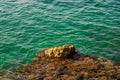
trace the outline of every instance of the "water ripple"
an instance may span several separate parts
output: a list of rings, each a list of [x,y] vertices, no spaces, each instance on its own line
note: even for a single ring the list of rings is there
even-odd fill
[[[118,0],[96,0],[92,1],[88,0],[75,0],[77,1],[71,0],[23,0],[0,0],[0,67],[3,68],[14,67],[30,62],[39,50],[49,47],[52,47],[65,44],[74,44],[81,53],[98,56],[102,56],[116,61],[120,61],[120,55],[119,57],[120,47],[120,37],[119,39],[120,33],[120,1]]]

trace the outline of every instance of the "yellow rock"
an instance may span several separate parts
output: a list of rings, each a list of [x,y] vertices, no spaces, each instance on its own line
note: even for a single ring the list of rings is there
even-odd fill
[[[72,45],[65,45],[57,47],[47,49],[46,51],[45,49],[45,55],[51,57],[67,57],[71,52],[75,51],[75,47]]]

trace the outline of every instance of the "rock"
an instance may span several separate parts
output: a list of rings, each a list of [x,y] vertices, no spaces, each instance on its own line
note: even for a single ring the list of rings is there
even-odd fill
[[[2,76],[0,76],[0,80],[12,80],[12,79]]]
[[[29,64],[25,66],[23,66],[17,70],[14,77],[13,76],[13,80],[120,80],[120,66],[116,65],[115,63],[110,60],[109,60],[102,58],[87,56],[86,55],[82,56],[75,51],[75,47],[72,45],[63,45],[65,46],[61,46],[48,49],[45,49],[39,52],[33,61]],[[75,58],[70,56],[79,56],[75,59],[73,59]]]
[[[45,50],[45,55],[51,57],[67,57],[68,55],[74,51],[75,51],[75,47],[72,45],[64,45],[62,46],[56,47]]]
[[[53,80],[53,78],[51,77],[47,77],[43,80]]]
[[[5,78],[0,78],[0,80],[11,80],[13,79]]]

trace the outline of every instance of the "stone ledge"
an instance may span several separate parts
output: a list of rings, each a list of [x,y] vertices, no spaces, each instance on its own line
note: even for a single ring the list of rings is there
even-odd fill
[[[72,45],[67,46],[67,49],[63,50],[64,46],[52,48],[48,49],[45,49],[39,52],[33,61],[29,64],[18,69],[15,73],[13,77],[12,78],[11,76],[12,80],[120,80],[120,66],[115,65],[111,60],[109,60],[97,57],[93,57],[79,54],[75,49],[74,46],[70,47]],[[52,51],[50,52],[48,51],[52,49]],[[57,56],[55,56],[56,54],[56,52],[57,50]],[[63,49],[62,50],[62,51],[59,50]],[[59,54],[60,52],[60,55],[58,55]],[[67,52],[64,52],[65,51]]]

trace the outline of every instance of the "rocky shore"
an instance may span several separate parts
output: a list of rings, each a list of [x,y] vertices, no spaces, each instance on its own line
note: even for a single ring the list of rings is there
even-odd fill
[[[34,59],[31,63],[25,66],[20,67],[14,74],[14,75],[10,76],[11,80],[120,80],[120,66],[116,65],[115,63],[110,60],[104,59],[103,58],[87,56],[79,53],[79,51],[78,53],[73,45],[62,45],[64,46],[60,46],[52,48],[45,49],[39,52],[38,53]]]

